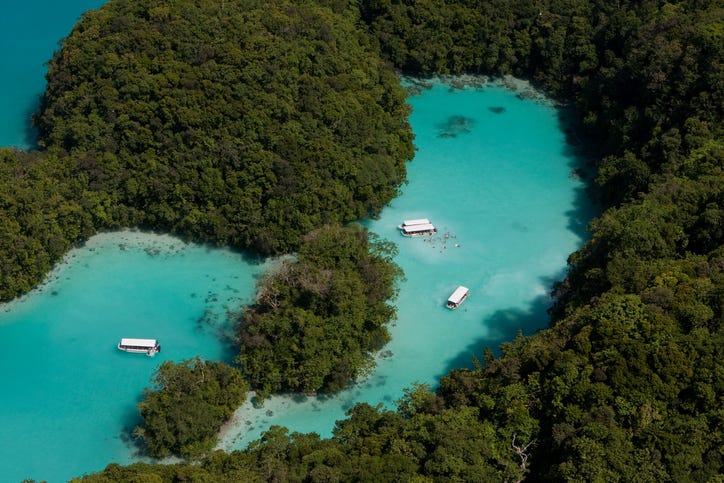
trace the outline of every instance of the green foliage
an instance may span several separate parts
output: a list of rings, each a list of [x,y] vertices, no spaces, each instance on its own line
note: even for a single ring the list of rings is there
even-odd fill
[[[36,122],[41,134],[41,145],[86,160],[79,167],[98,191],[111,195],[121,212],[133,211],[136,224],[177,233],[191,239],[231,245],[268,254],[295,250],[305,232],[325,224],[358,220],[378,213],[396,194],[405,177],[405,161],[412,157],[411,132],[406,120],[409,110],[396,77],[377,57],[349,17],[317,5],[295,1],[253,2],[184,1],[168,3],[150,0],[135,2],[109,2],[97,11],[86,13],[49,65],[47,90]]]
[[[343,223],[376,215],[396,195],[405,178],[405,162],[414,156],[405,93],[389,66],[380,60],[367,35],[356,28],[353,9],[282,0],[267,2],[172,1],[145,0],[136,2],[112,1],[84,15],[49,64],[46,91],[35,119],[44,151],[27,155],[4,151],[2,192],[14,209],[2,205],[5,240],[27,240],[16,247],[3,248],[0,300],[7,300],[34,287],[54,262],[72,246],[101,229],[135,226],[174,233],[192,240],[233,246],[267,255],[295,251],[306,233],[325,224]],[[16,211],[21,204],[37,218],[17,227],[12,225],[24,216]],[[30,159],[38,168],[31,179],[18,172]],[[47,220],[38,219],[40,211],[46,213]]]
[[[269,274],[259,285],[256,304],[244,311],[239,324],[239,338],[241,342],[239,361],[252,386],[262,398],[273,392],[335,392],[347,386],[349,382],[369,371],[373,364],[370,353],[381,348],[390,338],[386,326],[394,316],[394,309],[388,301],[396,295],[395,282],[402,272],[392,261],[394,246],[384,242],[369,242],[367,231],[355,226],[347,228],[328,226],[312,232],[306,237],[295,260],[285,260],[276,271]]]
[[[529,78],[576,108],[585,140],[601,160],[597,179],[600,197],[607,205],[629,200],[646,190],[652,174],[662,167],[670,170],[686,159],[693,147],[686,138],[702,142],[701,133],[707,131],[720,141],[722,108],[724,104],[722,56],[724,41],[722,4],[718,2],[675,1],[661,5],[653,1],[608,3],[585,0],[567,1],[546,0],[541,2],[472,0],[451,2],[389,0],[385,1],[362,1],[360,8],[369,33],[378,40],[382,54],[403,71],[415,74],[455,73],[512,74]]]
[[[242,378],[238,370],[225,364],[201,360],[197,358],[176,364],[171,361],[164,362],[158,369],[153,381],[158,389],[146,389],[143,402],[139,403],[138,408],[144,420],[143,426],[136,428],[135,435],[143,439],[148,453],[154,456],[161,457],[173,454],[189,457],[198,457],[208,452],[215,444],[218,431],[222,423],[229,419],[235,410],[245,399],[248,385]]]

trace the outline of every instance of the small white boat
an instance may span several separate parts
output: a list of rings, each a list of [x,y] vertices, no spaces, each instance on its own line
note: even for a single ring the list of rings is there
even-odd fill
[[[448,299],[446,303],[447,308],[451,309],[455,309],[459,307],[464,300],[468,297],[469,293],[469,288],[462,286],[458,286]]]
[[[416,236],[431,235],[437,232],[437,230],[431,222],[427,218],[420,219],[406,220],[400,225],[398,227],[401,231],[403,236]]]
[[[126,352],[135,353],[144,353],[152,358],[157,353],[161,351],[161,347],[157,339],[144,339],[122,338],[118,345],[118,349]]]

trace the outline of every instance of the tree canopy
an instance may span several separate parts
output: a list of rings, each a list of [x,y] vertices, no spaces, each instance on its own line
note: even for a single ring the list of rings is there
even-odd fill
[[[311,232],[306,236],[295,260],[285,260],[277,270],[272,272],[259,284],[256,304],[245,310],[239,321],[239,337],[241,345],[239,360],[245,374],[260,397],[278,392],[334,392],[344,388],[359,376],[366,374],[373,364],[372,352],[380,349],[390,338],[386,325],[393,319],[395,312],[389,301],[396,295],[395,285],[402,272],[391,260],[396,252],[393,244],[379,240],[368,244],[368,232],[358,227],[327,226]]]
[[[212,449],[217,440],[218,431],[221,425],[229,419],[236,409],[245,399],[248,386],[237,369],[224,364],[197,358],[177,363],[166,361],[158,368],[153,379],[155,389],[146,389],[143,401],[138,405],[139,411],[144,420],[144,424],[136,428],[135,435],[142,439],[149,455],[163,457],[173,454],[188,457],[198,457]]]

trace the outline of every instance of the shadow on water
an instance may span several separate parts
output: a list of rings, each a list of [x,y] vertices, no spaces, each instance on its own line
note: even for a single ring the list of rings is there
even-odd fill
[[[531,300],[527,308],[519,307],[499,310],[491,315],[481,319],[480,323],[489,336],[477,338],[469,343],[467,347],[452,358],[448,360],[444,371],[436,376],[436,381],[445,376],[452,370],[466,368],[473,368],[475,359],[482,362],[485,348],[490,348],[497,358],[501,353],[500,347],[503,343],[513,341],[520,331],[526,337],[548,326],[549,318],[547,311],[553,303],[548,295],[541,295]],[[554,282],[564,276],[562,271],[559,277],[548,277],[540,279],[545,286],[552,288]]]
[[[121,432],[118,436],[129,450],[130,455],[131,454],[136,458],[144,456],[145,449],[142,440],[134,436],[134,430],[138,427],[143,425],[144,421],[140,413],[137,408],[138,404],[143,401],[143,392],[137,396],[133,409],[130,409],[123,414],[120,419],[123,423]]]
[[[41,96],[39,94],[31,104],[25,109],[23,118],[24,120],[23,124],[22,142],[25,147],[24,150],[33,150],[37,149],[37,145],[39,138],[39,134],[32,121],[32,117],[39,109],[41,100]]]
[[[500,310],[480,321],[484,329],[490,336],[478,338],[470,342],[467,347],[447,362],[445,371],[437,376],[437,380],[446,375],[452,370],[473,367],[475,359],[482,362],[485,348],[490,348],[497,357],[501,354],[500,346],[505,342],[513,341],[520,331],[525,337],[549,326],[550,318],[547,312],[554,302],[549,295],[541,295],[531,300],[527,308],[515,308]],[[566,135],[566,143],[563,152],[570,170],[570,176],[581,180],[582,185],[575,190],[572,206],[566,213],[568,220],[567,228],[580,239],[580,247],[589,239],[587,228],[593,218],[600,215],[601,209],[595,198],[594,187],[596,164],[595,153],[587,145],[579,131],[577,115],[573,109],[558,107],[557,114],[559,129]],[[541,281],[551,294],[555,283],[563,280],[567,274],[567,268],[563,268],[560,272],[549,277],[543,277]]]
[[[593,149],[589,148],[584,136],[581,132],[577,112],[572,108],[558,107],[557,112],[558,127],[565,136],[566,141],[563,151],[570,172],[569,176],[578,179],[582,182],[582,186],[575,189],[574,200],[571,208],[566,214],[568,218],[568,229],[580,239],[582,245],[588,238],[587,227],[591,220],[600,214],[601,210],[595,192],[595,180],[597,165],[597,157]]]

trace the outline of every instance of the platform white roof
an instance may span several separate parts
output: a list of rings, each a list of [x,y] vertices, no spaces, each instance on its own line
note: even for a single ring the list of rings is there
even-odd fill
[[[455,304],[458,304],[465,296],[470,290],[466,287],[462,286],[458,286],[448,299],[448,302]]]
[[[422,225],[430,224],[429,220],[425,218],[421,218],[423,219],[418,219],[404,220],[403,222],[403,226]]]
[[[158,342],[156,339],[146,339],[126,338],[122,338],[120,344],[120,345],[127,346],[149,347],[151,348],[156,346]]]
[[[433,225],[429,223],[427,224],[423,224],[408,226],[403,226],[402,228],[406,233],[410,233],[427,231],[431,231],[435,229],[434,225]]]

